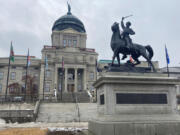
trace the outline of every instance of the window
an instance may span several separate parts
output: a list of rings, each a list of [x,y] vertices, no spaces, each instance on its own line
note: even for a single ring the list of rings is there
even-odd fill
[[[47,58],[50,59],[51,57],[51,55],[49,54],[47,54]]]
[[[16,66],[12,66],[12,69],[16,69]]]
[[[3,79],[4,73],[2,72],[0,72],[0,79]]]
[[[0,94],[2,91],[2,84],[0,84]]]
[[[77,37],[76,36],[64,35],[63,38],[63,46],[67,46],[72,47],[70,46],[76,47],[77,45]]]
[[[38,73],[35,73],[34,76],[35,77],[37,78],[38,77]]]
[[[68,40],[68,45],[71,46],[73,46],[71,44],[71,40]]]
[[[67,42],[67,40],[65,38],[63,41],[63,45],[66,46]]]
[[[94,80],[94,73],[92,71],[89,75],[90,80]]]
[[[48,100],[49,98],[49,96],[45,96],[45,100]]]
[[[46,83],[45,86],[44,90],[45,92],[49,92],[50,90],[50,83]]]
[[[90,58],[90,62],[93,62],[94,58],[92,55]]]
[[[73,40],[73,46],[76,47],[77,45],[77,40]]]
[[[38,70],[39,70],[39,67],[36,67],[33,69]]]
[[[26,72],[22,72],[22,77],[25,77],[26,76]]]
[[[14,93],[14,89],[15,91],[14,87],[10,87],[9,89],[9,93]]]
[[[15,72],[11,72],[11,77],[10,75],[11,80],[15,80],[16,78],[16,73]]]

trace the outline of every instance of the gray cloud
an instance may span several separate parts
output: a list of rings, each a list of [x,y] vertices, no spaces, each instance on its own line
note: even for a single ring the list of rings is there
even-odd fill
[[[170,66],[179,66],[180,58],[179,52],[180,48],[179,42],[180,20],[179,7],[180,1],[176,0],[153,0],[149,1],[145,0],[113,0],[109,1],[105,0],[91,0],[87,1],[83,0],[70,0],[73,14],[82,20],[86,28],[88,37],[87,42],[87,48],[95,48],[99,55],[99,59],[111,59],[112,55],[112,52],[110,48],[110,41],[112,33],[110,27],[114,21],[120,22],[122,16],[133,14],[133,16],[127,20],[132,22],[132,27],[135,31],[136,35],[132,37],[134,42],[143,44],[144,45],[149,44],[153,47],[155,54],[153,60],[159,61],[161,67],[166,65],[165,60],[164,44],[167,45],[171,61]],[[9,56],[9,51],[10,41],[13,40],[14,49],[16,54],[27,54],[27,48],[30,48],[30,53],[40,58],[43,45],[47,44],[51,45],[51,29],[54,21],[67,12],[66,0],[30,0],[26,1],[20,0],[8,0],[4,1],[0,1],[1,8],[0,9],[0,56]]]

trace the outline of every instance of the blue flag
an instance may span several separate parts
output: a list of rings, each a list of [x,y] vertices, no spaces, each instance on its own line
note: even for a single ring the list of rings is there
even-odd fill
[[[29,67],[31,63],[30,60],[29,49],[28,47],[28,51],[27,60],[27,66]]]
[[[166,59],[167,64],[171,63],[170,62],[170,61],[169,57],[168,52],[165,44],[165,47]]]

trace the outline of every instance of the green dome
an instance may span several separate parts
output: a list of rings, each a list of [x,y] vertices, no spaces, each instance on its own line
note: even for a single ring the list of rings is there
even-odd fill
[[[69,28],[71,28],[79,32],[85,33],[86,32],[85,28],[83,24],[78,18],[71,14],[73,13],[69,12],[67,14],[61,17],[57,20],[55,22],[52,28],[52,31],[59,31]]]

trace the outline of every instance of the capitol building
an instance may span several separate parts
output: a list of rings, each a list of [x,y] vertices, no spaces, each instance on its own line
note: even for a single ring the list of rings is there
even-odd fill
[[[43,57],[41,59],[31,56],[31,65],[29,66],[27,75],[29,77],[27,85],[26,92],[25,91],[25,79],[22,78],[26,75],[26,70],[27,56],[15,55],[15,61],[11,63],[9,75],[8,89],[6,90],[7,83],[6,85],[8,70],[8,64],[9,58],[0,58],[0,95],[2,96],[6,94],[9,96],[15,95],[32,94],[37,94],[39,99],[52,99],[56,90],[57,97],[58,96],[63,93],[64,95],[63,97],[69,93],[74,93],[78,95],[87,94],[86,90],[87,91],[93,91],[93,84],[97,78],[96,67],[98,54],[94,49],[86,48],[86,41],[87,37],[86,30],[82,21],[72,14],[70,9],[67,13],[55,21],[52,30],[51,38],[52,46],[44,46],[41,52]],[[46,68],[45,57],[46,57],[48,62],[48,66]]]
[[[51,41],[52,45],[50,46],[44,45],[41,52],[43,57],[40,59],[34,56],[30,56],[31,63],[27,71],[27,56],[15,55],[15,59],[14,62],[11,62],[9,73],[9,79],[8,76],[8,65],[9,57],[0,57],[0,99],[4,99],[7,95],[8,98],[17,97],[26,97],[38,99],[47,99],[63,101],[65,102],[70,101],[74,101],[74,98],[78,99],[78,102],[89,102],[89,97],[95,96],[95,90],[93,84],[97,79],[100,76],[104,74],[103,70],[107,67],[111,60],[98,60],[98,54],[94,49],[90,48],[86,48],[86,44],[87,36],[85,27],[82,21],[72,14],[70,6],[68,6],[68,12],[55,21],[52,27]],[[148,63],[143,61],[137,66],[144,67],[149,67]],[[159,68],[158,63],[154,61],[153,63],[156,68]],[[101,73],[97,73],[98,69],[100,69]]]

